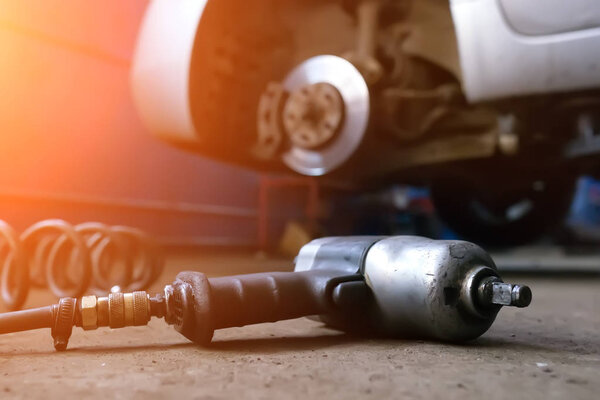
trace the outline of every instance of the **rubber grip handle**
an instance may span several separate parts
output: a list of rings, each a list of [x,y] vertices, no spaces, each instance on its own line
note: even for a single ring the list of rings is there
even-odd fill
[[[264,273],[225,277],[212,278],[208,279],[210,287],[212,328],[217,329],[290,319],[306,316],[327,313],[331,307],[328,282],[340,272],[312,270],[301,272],[282,272]]]

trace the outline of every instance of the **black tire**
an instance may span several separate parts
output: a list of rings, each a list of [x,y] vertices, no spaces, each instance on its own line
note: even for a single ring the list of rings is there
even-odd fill
[[[484,245],[497,246],[507,246],[524,244],[538,238],[562,222],[569,210],[575,190],[576,178],[567,176],[556,176],[516,181],[519,177],[508,176],[498,177],[488,176],[485,181],[463,176],[443,179],[434,182],[431,188],[431,195],[439,217],[448,227],[467,240]]]

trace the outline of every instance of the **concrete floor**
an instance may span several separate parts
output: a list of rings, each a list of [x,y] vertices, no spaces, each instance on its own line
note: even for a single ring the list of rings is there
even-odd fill
[[[422,341],[357,339],[329,329],[306,318],[216,332],[214,342],[209,348],[200,348],[189,343],[161,321],[152,321],[150,326],[111,331],[107,329],[90,332],[75,330],[67,352],[54,353],[48,329],[0,336],[0,398],[22,398],[151,399],[155,398],[212,399],[250,398],[255,399],[321,398],[334,399],[369,398],[445,399],[466,398],[593,399],[600,391],[600,280],[593,278],[525,278],[518,281],[532,286],[535,300],[529,309],[504,309],[489,332],[476,341],[463,345],[452,345]],[[289,262],[234,256],[207,256],[199,258],[186,256],[171,259],[163,280],[169,282],[177,271],[195,266],[212,273],[237,273],[246,270],[287,269]],[[30,297],[29,306],[42,305],[52,299],[47,293],[36,293]]]

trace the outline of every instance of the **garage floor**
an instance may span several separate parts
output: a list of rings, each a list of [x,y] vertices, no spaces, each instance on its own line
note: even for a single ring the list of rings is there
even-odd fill
[[[520,277],[518,281],[531,285],[535,299],[529,309],[504,309],[492,329],[477,341],[464,345],[452,345],[420,341],[358,339],[325,328],[318,323],[304,319],[218,331],[211,347],[203,349],[189,343],[161,321],[152,321],[149,327],[131,328],[115,331],[105,329],[84,333],[76,328],[67,352],[54,353],[49,330],[36,331],[0,336],[0,398],[30,398],[142,399],[165,398],[199,399],[264,398],[321,398],[326,399],[381,398],[480,398],[493,399],[520,398],[593,399],[600,390],[600,279],[587,277],[560,279]],[[291,268],[289,262],[254,257],[209,255],[198,257],[180,255],[171,259],[163,280],[168,283],[180,269],[196,268],[212,274]],[[40,292],[31,296],[28,306],[38,306],[53,301],[49,294]]]

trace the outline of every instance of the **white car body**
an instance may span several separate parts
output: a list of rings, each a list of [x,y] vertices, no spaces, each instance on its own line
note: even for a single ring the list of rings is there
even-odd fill
[[[600,87],[600,3],[596,0],[452,0],[450,6],[458,44],[461,81],[465,95],[470,102],[476,102],[556,92],[574,91]],[[189,76],[197,30],[208,0],[154,0],[149,4],[139,36],[132,72],[132,85],[135,101],[142,120],[151,133],[163,139],[181,144],[202,142],[202,130],[195,126],[190,107]],[[455,63],[455,57],[448,57],[447,65]]]
[[[451,8],[458,41],[462,71],[463,89],[469,100],[473,102],[516,96],[569,91],[600,87],[600,3],[596,0],[452,0]]]

